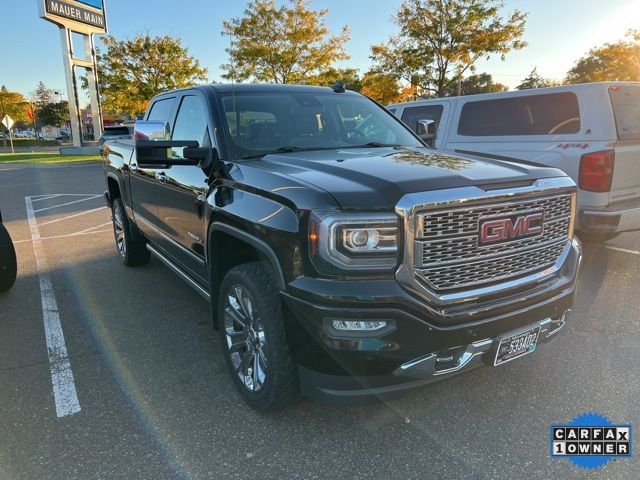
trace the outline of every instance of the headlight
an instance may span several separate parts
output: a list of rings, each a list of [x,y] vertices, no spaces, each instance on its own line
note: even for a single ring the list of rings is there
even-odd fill
[[[309,237],[311,258],[320,259],[342,270],[386,270],[397,266],[399,228],[398,217],[392,213],[345,213],[316,211],[311,214]]]

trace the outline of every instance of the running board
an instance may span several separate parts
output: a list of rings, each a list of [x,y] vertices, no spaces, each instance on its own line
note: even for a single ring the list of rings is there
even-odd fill
[[[210,294],[201,286],[188,275],[173,262],[155,248],[147,243],[146,248],[163,263],[204,298],[208,301],[210,301]]]

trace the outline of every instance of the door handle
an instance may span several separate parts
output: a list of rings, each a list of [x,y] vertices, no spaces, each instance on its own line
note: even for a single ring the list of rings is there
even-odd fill
[[[166,172],[156,172],[155,175],[155,179],[160,181],[162,183],[166,183],[167,181],[167,177],[165,173]]]

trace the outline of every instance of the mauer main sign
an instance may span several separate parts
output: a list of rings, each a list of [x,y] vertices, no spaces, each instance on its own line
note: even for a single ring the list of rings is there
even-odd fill
[[[102,33],[106,32],[106,21],[103,7],[92,7],[87,5],[102,5],[102,2],[89,1],[85,0],[44,0],[44,7],[43,18],[76,31],[89,31],[95,33]]]

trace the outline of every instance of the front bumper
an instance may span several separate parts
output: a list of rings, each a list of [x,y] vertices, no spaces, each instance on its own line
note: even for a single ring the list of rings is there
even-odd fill
[[[622,232],[640,230],[640,199],[635,201],[622,203],[617,205],[610,205],[604,208],[589,207],[585,207],[580,210],[578,217],[579,229],[587,232],[610,233],[618,233]]]
[[[581,254],[580,242],[573,240],[569,254],[559,272],[536,283],[501,293],[495,298],[469,300],[462,304],[433,307],[406,291],[393,279],[341,281],[301,277],[290,283],[287,292],[283,293],[290,350],[299,370],[301,390],[305,395],[332,403],[359,403],[370,400],[395,397],[407,390],[477,368],[493,358],[498,338],[509,332],[540,324],[543,332],[539,342],[548,341],[564,324],[566,312],[572,307]],[[351,320],[386,320],[389,326],[377,333],[343,333],[330,328],[332,319]]]

